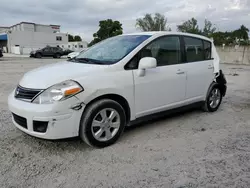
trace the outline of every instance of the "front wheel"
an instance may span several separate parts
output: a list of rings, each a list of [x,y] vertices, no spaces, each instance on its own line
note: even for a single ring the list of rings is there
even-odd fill
[[[81,120],[79,134],[83,141],[85,141],[88,145],[101,148],[106,147],[115,143],[119,138],[123,131],[126,124],[126,117],[125,112],[123,108],[120,104],[115,101],[108,99],[102,99],[90,105],[83,114]]]
[[[221,89],[217,86],[213,86],[211,90],[209,92],[203,106],[203,110],[207,112],[213,112],[217,111],[222,101],[222,94]]]
[[[57,53],[54,55],[54,58],[61,58],[61,54]]]

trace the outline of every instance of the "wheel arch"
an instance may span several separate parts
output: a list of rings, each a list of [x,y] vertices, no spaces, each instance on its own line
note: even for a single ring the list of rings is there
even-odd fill
[[[222,96],[224,97],[226,92],[226,86],[224,84],[218,83],[215,81],[213,81],[210,85],[208,89],[206,95],[206,99],[212,89],[215,87],[218,87],[221,91]]]
[[[87,103],[85,108],[83,112],[84,113],[88,107],[89,106],[95,102],[103,99],[108,99],[113,100],[120,104],[123,108],[125,111],[127,124],[128,123],[130,122],[131,115],[131,111],[128,101],[122,96],[118,94],[104,94],[102,95],[101,95],[91,100]]]

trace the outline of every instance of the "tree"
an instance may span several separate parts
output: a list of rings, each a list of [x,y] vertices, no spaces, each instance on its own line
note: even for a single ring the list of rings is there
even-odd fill
[[[186,21],[182,24],[181,25],[177,25],[177,30],[181,32],[191,33],[196,34],[201,34],[201,32],[198,26],[197,20],[195,18],[191,18],[191,19]]]
[[[249,29],[247,28],[243,25],[240,25],[242,26],[238,29],[233,31],[227,32],[216,32],[212,34],[212,36],[214,40],[215,45],[223,45],[221,44],[229,45],[233,45],[237,44],[246,45],[248,44],[248,39],[249,39],[248,35]]]
[[[206,19],[205,20],[203,31],[202,33],[204,36],[211,37],[212,35],[216,30],[217,29],[213,26],[212,22]]]
[[[68,35],[68,40],[69,42],[73,42],[74,40],[74,39],[73,35],[69,34]]]
[[[99,21],[99,30],[95,33],[93,35],[94,39],[90,42],[88,46],[91,46],[101,41],[110,37],[116,36],[122,34],[123,32],[122,24],[118,21],[114,21],[111,19],[106,19],[108,20],[103,20]]]
[[[240,25],[242,26],[238,29],[234,31],[233,32],[234,37],[238,37],[236,38],[243,40],[248,40],[249,39],[248,35],[249,29],[247,28],[243,25]]]
[[[155,13],[154,17],[153,18],[151,14],[147,14],[142,18],[138,18],[136,21],[136,27],[142,30],[143,31],[171,31],[171,29],[167,24],[167,18],[159,13]]]
[[[74,41],[78,42],[83,40],[81,38],[79,35],[75,35],[77,36],[74,36]]]

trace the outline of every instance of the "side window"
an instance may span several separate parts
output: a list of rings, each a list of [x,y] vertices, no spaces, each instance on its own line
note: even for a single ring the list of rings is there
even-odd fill
[[[201,39],[198,39],[190,37],[184,37],[185,47],[187,63],[188,62],[204,61],[203,44]]]
[[[210,60],[211,58],[211,42],[205,41],[204,42],[204,46],[205,60]]]
[[[125,66],[125,69],[129,69],[129,70],[133,69],[137,69],[140,59],[144,57],[152,57],[156,58],[157,62],[157,66],[163,66],[168,65],[177,64],[181,62],[181,58],[180,41],[178,36],[165,36],[167,37],[162,37],[155,40],[145,47],[131,59],[129,63]]]
[[[125,69],[128,70],[134,69],[138,69],[139,59],[139,54],[137,54],[128,62],[130,63],[126,64]]]
[[[141,58],[146,57],[152,57],[156,58],[157,62],[157,66],[164,66],[169,65],[178,64],[181,62],[181,58],[180,41],[178,36],[165,36],[167,37],[162,37],[158,39],[157,39],[141,50]]]
[[[56,40],[58,41],[62,41],[62,37],[60,36],[56,36]]]
[[[48,47],[44,48],[45,53],[46,52],[48,52],[52,49],[49,47]]]

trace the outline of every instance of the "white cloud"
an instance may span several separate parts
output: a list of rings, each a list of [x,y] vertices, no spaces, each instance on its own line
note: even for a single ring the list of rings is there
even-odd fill
[[[5,19],[1,19],[0,25],[11,25],[23,21],[34,22],[48,24],[61,24],[62,31],[77,34],[81,34],[86,40],[90,41],[94,32],[98,29],[99,20],[107,19],[109,18],[121,21],[125,32],[136,32],[135,23],[136,18],[140,17],[147,13],[153,13],[158,12],[164,14],[168,19],[168,23],[173,27],[190,18],[195,17],[202,24],[205,18],[209,19],[213,22],[222,30],[234,30],[243,24],[250,28],[249,16],[250,8],[250,0],[202,0],[182,0],[178,1],[166,0],[159,0],[155,1],[149,0],[77,0],[23,0],[1,0],[0,17]]]

